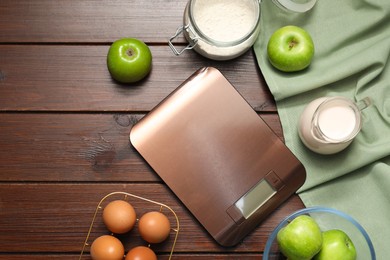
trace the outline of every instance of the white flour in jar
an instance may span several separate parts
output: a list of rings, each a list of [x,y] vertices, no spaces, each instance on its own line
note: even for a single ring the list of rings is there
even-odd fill
[[[255,8],[253,8],[253,0],[197,0],[194,6],[193,13],[196,24],[201,32],[208,37],[216,41],[225,42],[232,42],[241,39],[249,33],[251,32],[255,25],[257,16]]]

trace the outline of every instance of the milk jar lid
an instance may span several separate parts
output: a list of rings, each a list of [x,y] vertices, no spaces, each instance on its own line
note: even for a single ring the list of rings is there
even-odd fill
[[[296,13],[304,13],[312,9],[316,3],[318,1],[316,0],[303,0],[299,1],[289,0],[273,0],[273,1],[277,6],[283,10]]]

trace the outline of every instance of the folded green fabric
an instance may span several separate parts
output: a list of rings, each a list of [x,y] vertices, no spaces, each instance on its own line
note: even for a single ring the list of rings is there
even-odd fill
[[[390,0],[319,0],[313,9],[303,14],[290,13],[280,9],[269,0],[262,0],[261,32],[254,48],[260,68],[275,99],[280,117],[286,144],[304,165],[307,171],[307,180],[298,193],[306,206],[322,205],[339,209],[353,216],[368,232],[374,245],[378,259],[387,259],[390,252],[388,245],[390,238],[390,158]],[[297,130],[298,118],[307,104],[319,96],[344,96],[358,102],[369,95],[374,103],[363,111],[363,127],[357,137],[347,149],[334,155],[320,155],[310,151],[300,141]],[[312,64],[303,72],[285,73],[275,70],[268,61],[266,50],[268,39],[275,30],[286,25],[297,25],[308,31],[312,36],[316,49]]]

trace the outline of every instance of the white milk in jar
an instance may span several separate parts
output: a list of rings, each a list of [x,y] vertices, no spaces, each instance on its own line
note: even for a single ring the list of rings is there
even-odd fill
[[[357,125],[357,121],[354,110],[348,106],[340,105],[336,105],[328,108],[322,111],[318,116],[318,126],[322,133],[330,139],[340,141],[342,141],[349,137],[353,132]]]
[[[348,99],[341,97],[323,97],[315,100],[308,104],[301,115],[299,123],[299,135],[303,143],[310,149],[315,152],[322,154],[331,154],[336,153],[344,149],[350,144],[361,128],[361,115],[360,111],[370,104],[365,99],[360,107]]]

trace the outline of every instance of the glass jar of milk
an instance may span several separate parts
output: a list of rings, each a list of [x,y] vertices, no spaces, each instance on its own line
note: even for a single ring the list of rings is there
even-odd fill
[[[183,26],[179,27],[175,35],[169,41],[169,45],[175,54],[179,55],[184,51],[190,49],[194,50],[203,56],[215,60],[227,60],[236,58],[246,52],[255,42],[259,33],[260,13],[260,0],[190,0],[185,8],[183,20]],[[189,44],[185,49],[177,50],[171,42],[182,33],[183,33]]]
[[[357,103],[355,103],[345,97],[337,96],[335,97],[322,97],[314,100],[307,105],[300,117],[298,129],[299,135],[305,146],[315,152],[322,154],[333,154],[344,150],[353,140],[360,130],[362,125],[362,120],[361,111],[370,105],[370,99],[366,98]]]

